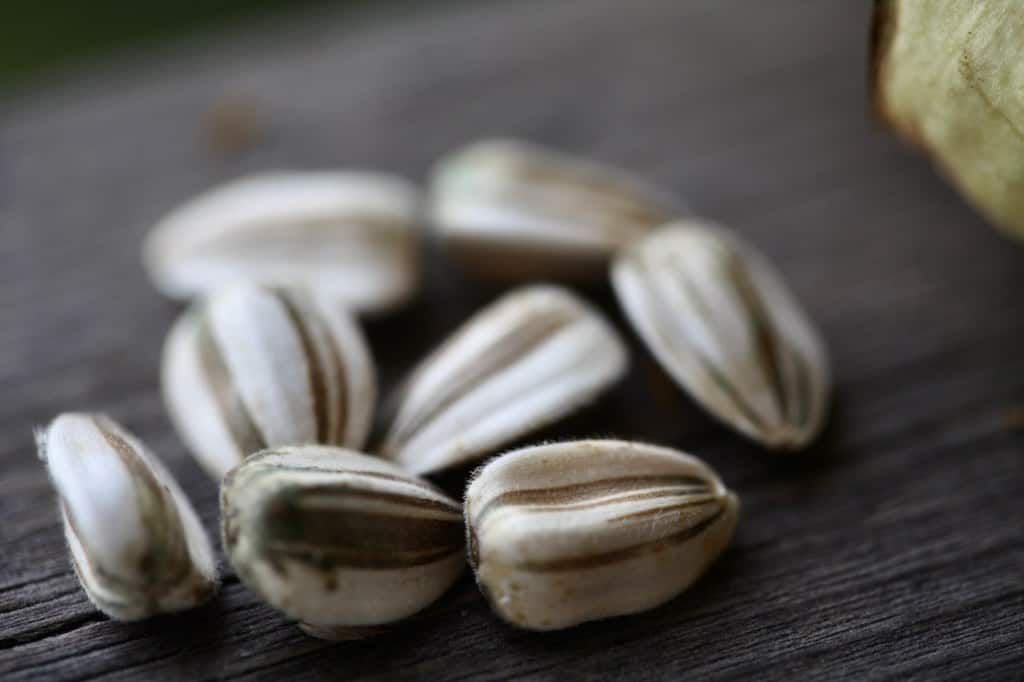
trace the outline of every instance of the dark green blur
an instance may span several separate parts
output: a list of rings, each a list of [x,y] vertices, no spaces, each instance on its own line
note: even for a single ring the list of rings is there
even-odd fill
[[[90,2],[79,0],[0,0],[0,85],[22,84],[35,78],[56,74],[80,62],[98,58],[117,50],[143,47],[170,40],[193,31],[225,28],[253,16],[271,15],[309,6],[330,4],[313,0],[205,0],[198,2],[184,2],[169,0],[97,0]],[[348,0],[334,5],[346,5],[369,0]]]

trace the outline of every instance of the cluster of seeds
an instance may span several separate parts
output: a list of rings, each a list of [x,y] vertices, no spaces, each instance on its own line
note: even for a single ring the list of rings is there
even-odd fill
[[[167,216],[148,237],[143,254],[155,286],[169,296],[196,299],[171,330],[164,348],[162,389],[172,421],[203,469],[221,484],[222,547],[241,581],[312,635],[335,639],[361,638],[417,613],[446,593],[468,564],[496,614],[514,625],[543,631],[648,609],[668,601],[694,583],[730,543],[740,504],[708,465],[680,451],[636,442],[587,439],[526,447],[492,459],[473,474],[461,506],[423,477],[471,464],[596,400],[622,378],[629,366],[628,350],[611,322],[564,286],[529,280],[583,281],[608,276],[631,325],[672,378],[714,417],[768,448],[803,448],[823,428],[831,385],[824,345],[773,267],[747,243],[719,226],[692,217],[667,193],[619,171],[519,142],[487,140],[455,153],[437,165],[426,198],[404,180],[368,173],[294,173],[247,178],[201,196]],[[56,489],[76,572],[91,601],[113,618],[128,620],[196,606],[217,591],[214,553],[193,509],[169,473],[142,443],[105,416],[66,413],[38,434],[39,451]],[[368,443],[378,400],[375,366],[355,315],[391,310],[416,292],[419,217],[423,206],[433,234],[473,273],[522,284],[471,317],[411,372],[387,402],[379,437]]]

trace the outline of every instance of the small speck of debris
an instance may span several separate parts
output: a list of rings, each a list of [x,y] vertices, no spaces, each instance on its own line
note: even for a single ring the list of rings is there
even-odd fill
[[[204,147],[213,152],[223,155],[234,155],[246,150],[257,142],[265,135],[267,128],[267,120],[261,113],[261,107],[258,101],[250,96],[235,93],[223,95],[214,101],[203,117],[201,127],[201,134]]]
[[[1012,431],[1024,431],[1024,404],[1019,404],[1010,407],[1006,412],[1005,419],[1007,428]]]

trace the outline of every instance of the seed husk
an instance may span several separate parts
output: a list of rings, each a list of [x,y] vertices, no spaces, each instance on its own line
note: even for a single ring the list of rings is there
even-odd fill
[[[161,220],[151,231],[144,246],[144,260],[153,283],[167,297],[189,299],[239,281],[277,286],[308,287],[332,296],[358,312],[384,312],[405,303],[414,293],[418,283],[418,190],[403,179],[373,172],[272,172],[245,177],[209,191],[185,203]]]
[[[663,604],[688,588],[709,568],[731,540],[738,518],[739,502],[710,468],[696,458],[668,448],[614,440],[584,440],[527,447],[500,456],[478,470],[467,489],[464,506],[471,565],[479,586],[496,613],[509,623],[532,630],[556,630],[592,620],[640,612]]]
[[[284,445],[315,443],[362,447],[369,430],[376,397],[376,379],[372,360],[358,325],[332,295],[240,283],[197,303],[178,320],[165,343],[162,373],[163,392],[171,417],[184,441],[207,472],[217,480],[244,457],[262,449]]]
[[[453,584],[465,567],[464,536],[460,505],[424,481],[380,459],[343,449],[323,446],[303,446],[264,451],[247,459],[226,475],[221,488],[222,529],[225,552],[242,581],[275,608],[301,623],[308,634],[329,639],[359,638],[380,631],[380,627],[410,617],[433,602]]]
[[[689,219],[670,224],[624,249],[613,262],[612,281],[620,303],[635,329],[665,370],[701,405],[720,420],[767,447],[788,450],[804,447],[821,431],[827,414],[830,390],[830,374],[824,343],[776,271],[753,247],[717,225]]]
[[[168,470],[138,439],[104,415],[68,413],[58,416],[47,428],[37,431],[38,455],[47,467],[52,482],[58,494],[64,530],[76,574],[89,599],[100,610],[115,620],[133,621],[160,613],[184,610],[203,603],[215,593],[219,584],[212,547],[195,511]]]
[[[601,279],[609,259],[617,249],[663,223],[687,213],[680,203],[661,189],[617,169],[520,141],[496,139],[479,141],[449,154],[438,163],[430,179],[430,220],[450,253],[467,269],[485,279],[508,281],[539,279],[584,281]]]
[[[597,311],[564,288],[552,285],[535,285],[510,292],[470,318],[414,370],[391,400],[393,414],[379,453],[415,474],[435,473],[483,457],[515,439],[563,417],[589,403],[621,378],[628,365],[628,354],[616,331]]]

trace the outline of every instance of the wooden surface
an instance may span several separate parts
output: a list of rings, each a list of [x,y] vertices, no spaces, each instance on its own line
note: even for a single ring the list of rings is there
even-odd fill
[[[869,120],[865,79],[869,3],[844,0],[753,2],[746,0],[522,0],[377,8],[257,25],[227,36],[199,37],[159,54],[115,61],[5,101],[0,151],[0,679],[387,679],[401,677],[441,680],[524,677],[570,679],[1021,679],[1024,651],[1024,250],[994,233],[916,156]],[[829,431],[805,457],[785,459],[766,454],[715,424],[670,384],[633,338],[634,372],[599,407],[537,437],[616,435],[678,446],[706,458],[743,497],[743,515],[733,547],[694,589],[657,611],[545,635],[518,632],[493,618],[468,575],[423,618],[373,641],[337,645],[308,638],[259,602],[228,572],[221,595],[199,611],[135,624],[113,623],[90,607],[70,569],[51,491],[34,454],[30,429],[66,409],[108,411],[165,457],[213,532],[217,526],[216,489],[185,453],[164,415],[157,388],[159,344],[179,309],[150,290],[139,263],[139,243],[148,226],[166,210],[213,183],[256,168],[366,166],[422,178],[432,159],[458,143],[489,133],[519,135],[621,164],[677,189],[700,212],[734,226],[765,250],[783,270],[829,341],[838,389]],[[435,252],[424,297],[406,312],[368,326],[386,385],[493,292],[465,281]],[[592,293],[629,335],[605,288]]]

